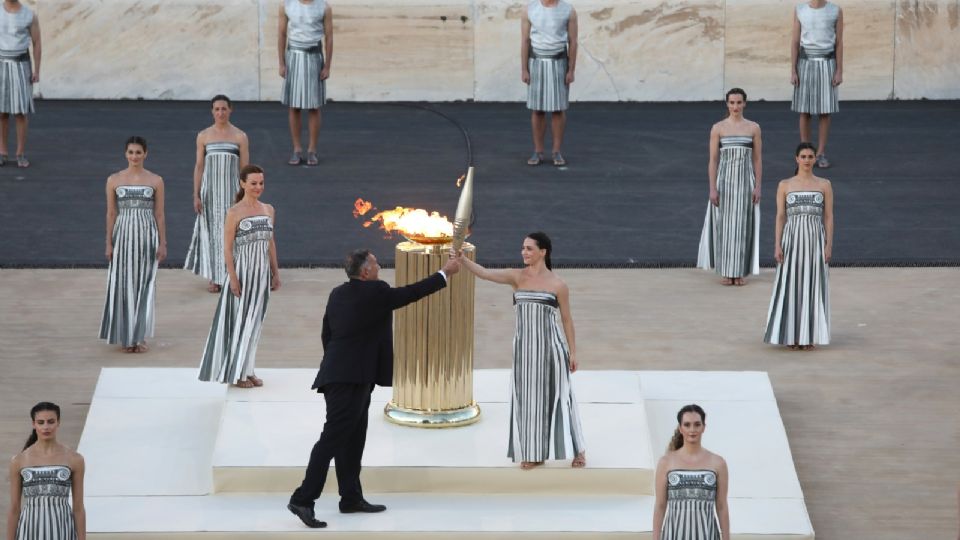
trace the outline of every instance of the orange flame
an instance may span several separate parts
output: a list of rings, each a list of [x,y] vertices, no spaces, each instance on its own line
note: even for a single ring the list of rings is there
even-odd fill
[[[359,218],[359,216],[364,215],[373,208],[372,203],[368,201],[364,201],[362,198],[358,198],[354,203],[354,207],[353,214],[354,218]]]
[[[444,242],[453,237],[453,225],[446,216],[441,216],[437,211],[429,212],[423,209],[407,208],[397,206],[395,209],[379,212],[363,224],[364,227],[369,227],[378,221],[381,229],[389,233],[396,231],[411,240],[425,243]],[[371,202],[358,199],[354,204],[353,216],[358,218],[375,208]]]

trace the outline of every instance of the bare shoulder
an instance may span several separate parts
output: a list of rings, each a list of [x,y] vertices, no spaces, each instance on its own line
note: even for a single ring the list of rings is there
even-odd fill
[[[163,183],[163,178],[159,175],[148,171],[144,171],[147,172],[149,182],[155,187],[162,187],[164,182]]]
[[[751,126],[751,131],[755,134],[760,134],[761,130],[759,123],[755,121],[749,120],[750,128]]]
[[[76,471],[80,470],[84,467],[85,463],[83,456],[78,452],[72,449],[67,449],[67,460],[69,465],[72,470]]]
[[[709,461],[711,468],[715,469],[718,473],[726,470],[727,466],[725,459],[721,456],[713,452],[709,452]]]
[[[262,203],[264,207],[266,212],[270,217],[274,217],[275,215],[275,211],[274,207],[270,204],[266,203]]]
[[[720,135],[723,125],[726,121],[727,120],[721,120],[715,123],[714,123],[711,129],[711,135]]]
[[[668,471],[671,467],[673,463],[673,451],[668,451],[658,460],[657,469],[664,472]]]
[[[25,451],[22,451],[12,457],[10,463],[10,467],[11,471],[17,471],[22,468],[25,464],[27,459]]]
[[[569,288],[563,279],[558,276],[554,272],[553,277],[554,283],[558,293],[561,295],[569,295]]]

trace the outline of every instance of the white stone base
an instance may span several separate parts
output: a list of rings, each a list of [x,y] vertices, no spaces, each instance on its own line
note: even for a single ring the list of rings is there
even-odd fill
[[[600,536],[649,538],[652,522],[654,466],[674,427],[676,409],[691,401],[703,405],[709,415],[704,444],[727,458],[731,474],[730,505],[733,538],[796,539],[814,537],[772,389],[765,373],[585,371],[572,376],[587,442],[588,468],[572,470],[568,461],[550,463],[533,471],[522,471],[506,458],[509,407],[507,370],[478,370],[475,375],[475,398],[482,408],[482,420],[470,426],[437,431],[392,425],[382,415],[391,389],[377,388],[373,394],[362,478],[367,499],[389,506],[385,514],[345,515],[337,514],[335,476],[331,471],[324,494],[317,503],[317,517],[331,523],[324,536],[412,538],[596,538]],[[323,426],[323,397],[309,390],[313,369],[259,369],[264,388],[245,390],[196,381],[195,369],[105,368],[101,373],[79,448],[87,461],[86,503],[90,538],[233,538],[241,535],[259,538],[284,538],[317,533],[306,529],[284,508],[290,492],[300,481],[311,448]]]

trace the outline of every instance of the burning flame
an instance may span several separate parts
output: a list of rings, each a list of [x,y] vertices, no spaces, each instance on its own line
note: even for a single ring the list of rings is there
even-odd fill
[[[423,209],[397,207],[392,210],[378,212],[371,218],[363,223],[363,227],[369,227],[379,221],[380,228],[389,233],[396,231],[413,241],[445,241],[453,237],[453,225],[446,216],[441,216],[437,211],[429,212]],[[356,219],[375,209],[371,202],[358,198],[354,204],[353,214]]]

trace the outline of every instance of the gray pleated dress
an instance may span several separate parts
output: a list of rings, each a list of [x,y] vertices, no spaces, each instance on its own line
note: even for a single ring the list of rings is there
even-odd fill
[[[720,275],[727,278],[740,278],[750,273],[759,274],[759,233],[760,213],[759,206],[752,203],[752,195],[756,181],[752,162],[753,140],[752,136],[726,136],[720,138],[720,156],[717,173],[717,188],[720,200],[717,207],[708,201],[698,254],[698,267],[709,270],[714,270]]]
[[[320,80],[320,73],[324,66],[324,54],[322,49],[324,36],[324,19],[326,4],[324,0],[314,0],[307,5],[297,0],[284,0],[284,9],[288,20],[287,29],[287,48],[285,54],[285,60],[287,71],[283,85],[281,102],[289,108],[302,109],[317,109],[325,105],[325,81]]]
[[[24,3],[20,3],[20,10],[16,13],[10,13],[0,7],[0,113],[15,114],[29,114],[34,112],[32,84],[32,72],[29,48],[32,41],[30,30],[35,16],[33,11]]]
[[[538,0],[533,0],[528,4],[527,13],[531,25],[530,36],[530,50],[528,64],[530,79],[528,87],[527,108],[536,111],[555,112],[568,110],[569,102],[569,88],[565,81],[568,64],[567,50],[569,38],[568,25],[573,7],[563,0],[559,0],[556,6],[547,8]]]
[[[272,221],[269,216],[261,215],[244,218],[238,224],[233,252],[236,272],[241,288],[241,294],[239,298],[232,293],[228,281],[224,284],[202,356],[199,372],[199,380],[233,384],[245,379],[254,373],[256,354],[270,293],[271,275],[269,248],[273,233]]]
[[[796,66],[799,84],[795,86],[791,108],[792,112],[815,114],[833,114],[839,111],[837,87],[832,83],[837,67],[835,54],[836,38],[836,25],[841,9],[835,4],[828,2],[821,8],[815,10],[806,2],[797,6],[796,13],[801,26],[800,47]]]
[[[183,267],[217,284],[224,284],[227,276],[224,264],[223,229],[226,213],[233,204],[238,189],[240,146],[232,142],[212,142],[206,144],[200,194],[202,206],[202,213],[197,215],[192,238],[185,262]]]
[[[667,508],[660,536],[661,540],[720,540],[721,534],[716,510],[717,476],[713,470],[680,470],[675,469],[667,472]]]
[[[158,265],[157,254],[159,236],[154,213],[155,191],[153,187],[141,185],[128,185],[115,188],[116,201],[118,212],[112,234],[113,251],[109,266],[106,299],[101,323],[100,338],[105,339],[111,344],[119,344],[124,347],[133,347],[154,335],[156,278]]]
[[[72,472],[69,467],[61,465],[26,467],[20,470],[22,502],[19,519],[16,530],[15,540],[77,540],[77,535],[72,507],[69,500],[72,489]]]
[[[514,294],[516,324],[513,344],[514,354],[511,376],[511,418],[508,456],[515,462],[540,462],[550,459],[571,459],[586,450],[575,396],[571,385],[569,367],[570,355],[568,343],[562,325],[559,304],[556,296],[551,292],[518,290]]]
[[[786,208],[787,220],[782,234],[781,245],[783,253],[783,263],[778,264],[769,308],[764,341],[771,344],[788,345],[827,345],[830,339],[829,272],[824,256],[825,230],[823,221],[824,195],[818,191],[798,191],[788,193],[786,197]]]

